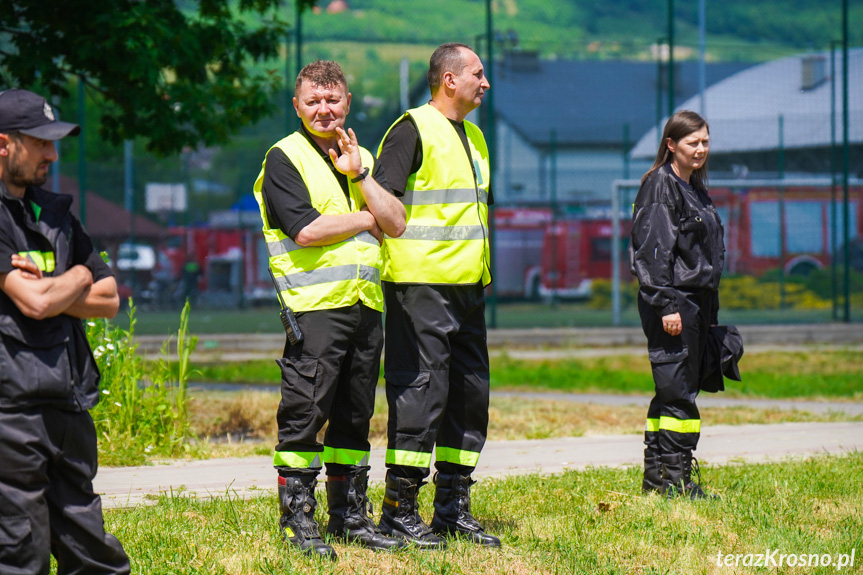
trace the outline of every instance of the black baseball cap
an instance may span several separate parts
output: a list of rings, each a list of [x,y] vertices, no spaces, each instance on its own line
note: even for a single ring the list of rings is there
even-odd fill
[[[68,136],[77,136],[80,132],[80,127],[76,124],[59,121],[53,107],[42,97],[30,91],[17,89],[10,89],[0,93],[0,133],[17,132],[45,140],[58,140]]]

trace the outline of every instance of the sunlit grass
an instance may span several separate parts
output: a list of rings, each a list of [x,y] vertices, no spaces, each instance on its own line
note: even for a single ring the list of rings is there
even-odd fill
[[[473,513],[504,542],[501,550],[489,550],[461,542],[451,542],[446,551],[381,553],[335,543],[340,560],[333,564],[310,558],[284,546],[277,529],[278,507],[274,491],[262,491],[261,496],[243,500],[230,493],[204,501],[184,494],[162,495],[154,504],[106,511],[107,528],[123,541],[136,573],[249,575],[265,573],[340,574],[344,573],[455,574],[685,573],[690,574],[745,573],[753,568],[721,569],[716,565],[717,554],[763,553],[768,549],[780,549],[780,553],[841,554],[857,549],[855,568],[837,572],[858,573],[863,537],[863,482],[851,480],[863,471],[863,453],[842,456],[822,456],[803,461],[704,468],[706,488],[723,496],[720,502],[666,501],[657,496],[640,496],[640,469],[594,469],[551,476],[532,475],[482,480],[472,490]],[[420,513],[430,520],[432,489],[421,490]],[[327,521],[324,490],[318,486],[318,518],[324,529]],[[382,485],[373,483],[370,494],[377,510],[382,496]],[[807,569],[807,573],[837,573],[836,567]]]

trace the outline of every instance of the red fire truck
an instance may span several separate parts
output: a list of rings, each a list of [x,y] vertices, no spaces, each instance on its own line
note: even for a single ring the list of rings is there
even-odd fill
[[[495,280],[497,292],[501,297],[540,299],[555,297],[566,299],[581,299],[591,296],[591,280],[611,277],[612,243],[612,222],[608,210],[597,210],[573,216],[554,218],[549,208],[496,208],[495,213]],[[631,224],[628,218],[621,218],[620,233],[622,250],[627,246]],[[626,268],[625,258],[621,258],[621,267]],[[628,272],[624,269],[620,272],[628,277]]]
[[[819,269],[831,265],[834,234],[836,247],[842,249],[843,211],[840,192],[835,207],[835,221],[830,189],[823,187],[787,187],[783,189],[776,185],[758,186],[734,189],[717,187],[711,188],[710,194],[724,223],[726,252],[726,269],[728,273],[760,276],[768,270],[784,266],[784,272],[791,274],[805,274],[814,269]],[[853,185],[849,190],[849,238],[852,243],[863,234],[863,188]]]

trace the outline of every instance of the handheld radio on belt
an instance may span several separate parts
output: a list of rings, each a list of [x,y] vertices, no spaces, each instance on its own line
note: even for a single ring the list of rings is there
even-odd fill
[[[268,266],[268,271],[270,275],[281,306],[280,314],[280,318],[287,336],[288,341],[293,345],[303,341],[303,335],[300,329],[293,312],[290,308],[286,306],[280,292],[271,269]]]

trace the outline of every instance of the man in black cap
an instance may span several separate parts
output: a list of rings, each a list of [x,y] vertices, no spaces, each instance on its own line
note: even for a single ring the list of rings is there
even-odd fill
[[[97,470],[97,449],[94,425],[88,411],[99,399],[99,375],[80,319],[90,317],[114,317],[119,306],[116,283],[109,267],[100,258],[79,221],[70,212],[72,197],[42,190],[50,164],[58,158],[54,141],[81,132],[78,125],[58,121],[53,108],[40,96],[22,89],[0,92],[0,367],[0,539],[0,573],[48,574],[51,554],[57,559],[57,574],[129,574],[130,563],[118,539],[105,532],[100,497],[93,492],[92,480]]]

